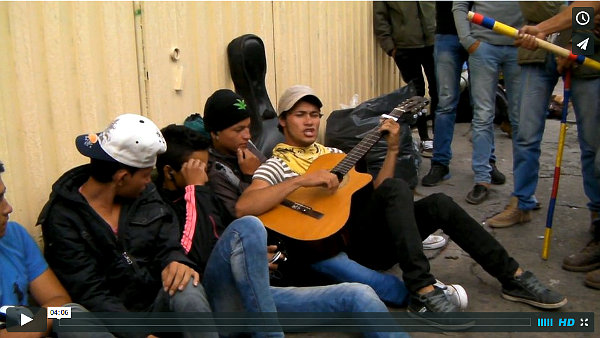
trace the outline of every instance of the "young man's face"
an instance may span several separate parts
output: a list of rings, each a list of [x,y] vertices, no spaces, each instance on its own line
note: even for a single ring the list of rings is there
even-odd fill
[[[12,207],[9,203],[5,196],[6,188],[0,176],[0,239],[5,235],[7,223],[9,218],[9,214],[13,211]]]
[[[280,118],[280,124],[283,128],[286,143],[293,146],[301,147],[305,147],[310,145],[316,141],[320,124],[320,119],[321,115],[320,110],[317,106],[311,103],[303,101],[300,101],[294,105],[294,107],[286,113],[284,118]]]
[[[122,197],[129,198],[136,198],[140,196],[145,189],[147,185],[151,182],[151,178],[152,168],[142,168],[144,169],[139,169],[133,174],[128,172],[123,178],[122,184],[119,187],[117,194]]]
[[[213,140],[214,147],[221,153],[235,155],[238,148],[245,149],[251,137],[250,132],[250,117],[243,120],[221,131],[214,133]]]

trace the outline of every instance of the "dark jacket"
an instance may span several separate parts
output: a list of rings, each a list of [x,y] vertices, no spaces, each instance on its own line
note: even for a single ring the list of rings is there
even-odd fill
[[[220,201],[214,194],[210,188],[206,186],[190,186],[186,187],[185,191],[171,191],[159,188],[159,192],[164,201],[172,207],[176,214],[180,225],[178,238],[180,238],[188,233],[193,235],[189,244],[182,243],[189,259],[196,263],[198,267],[198,272],[203,272],[211,252],[218,239],[232,219]]]
[[[177,261],[195,268],[195,265],[186,257],[178,240],[178,224],[172,210],[162,200],[153,184],[149,184],[140,197],[134,200],[123,200],[117,236],[114,235],[111,228],[92,208],[78,190],[89,177],[87,164],[68,171],[53,185],[49,200],[44,207],[37,221],[42,227],[45,244],[45,258],[75,302],[82,304],[90,311],[111,312],[140,311],[149,310],[161,288],[161,272],[170,262]]]
[[[434,42],[435,24],[435,3],[426,1],[373,1],[373,24],[376,37],[382,49],[390,56],[394,48],[422,48],[428,46],[433,46]]]
[[[235,206],[239,198],[243,192],[252,182],[252,175],[246,175],[241,172],[236,156],[222,154],[211,147],[209,150],[209,158],[207,170],[209,179],[208,184],[224,205],[232,218],[235,218]]]

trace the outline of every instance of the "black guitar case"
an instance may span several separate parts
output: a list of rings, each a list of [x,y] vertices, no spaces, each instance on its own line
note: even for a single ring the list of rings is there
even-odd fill
[[[265,50],[263,42],[258,36],[251,34],[245,34],[231,41],[227,48],[228,59],[230,71],[236,92],[246,100],[251,112],[251,131],[252,141],[261,152],[267,157],[271,156],[272,150],[277,143],[283,142],[283,135],[277,130],[278,120],[276,112],[272,105],[267,92],[265,82],[266,72],[267,68]]]

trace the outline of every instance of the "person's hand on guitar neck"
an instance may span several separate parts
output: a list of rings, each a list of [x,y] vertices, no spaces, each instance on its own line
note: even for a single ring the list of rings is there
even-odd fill
[[[387,152],[382,167],[379,172],[373,183],[374,188],[377,188],[385,179],[394,177],[395,167],[400,148],[400,143],[401,129],[399,124],[392,119],[386,119],[381,122],[379,131],[383,133],[386,139],[388,146]]]
[[[379,130],[384,136],[388,145],[388,152],[398,152],[400,147],[400,139],[401,131],[400,126],[397,122],[392,119],[385,119],[381,122]]]

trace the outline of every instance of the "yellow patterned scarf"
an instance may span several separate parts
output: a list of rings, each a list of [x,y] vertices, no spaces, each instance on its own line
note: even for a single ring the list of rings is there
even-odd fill
[[[297,147],[288,145],[283,143],[278,143],[273,150],[273,156],[277,157],[286,163],[291,169],[293,171],[300,175],[304,174],[315,159],[324,154],[330,153],[330,150],[321,144],[315,143],[307,147]]]

